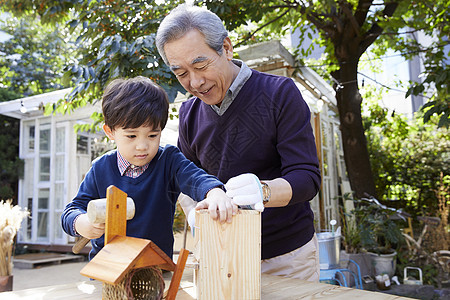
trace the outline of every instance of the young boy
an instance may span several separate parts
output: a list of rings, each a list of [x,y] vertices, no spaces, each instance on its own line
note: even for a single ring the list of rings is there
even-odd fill
[[[140,76],[132,79],[116,79],[107,86],[102,99],[102,108],[105,122],[103,129],[106,135],[116,143],[117,149],[109,152],[94,160],[82,183],[76,196],[66,207],[61,217],[63,231],[72,236],[82,236],[91,239],[92,249],[89,255],[90,260],[104,245],[104,224],[90,224],[86,214],[88,202],[94,199],[105,198],[107,186],[114,185],[125,192],[135,201],[135,217],[127,222],[127,236],[150,239],[170,257],[172,257],[174,240],[172,229],[177,198],[180,191],[197,201],[205,200],[209,205],[212,218],[218,218],[216,208],[219,208],[220,220],[231,219],[231,211],[237,211],[235,207],[222,189],[223,185],[216,177],[209,175],[184,157],[182,153],[174,146],[159,147],[161,132],[165,127],[168,117],[168,97],[164,90],[149,79]]]

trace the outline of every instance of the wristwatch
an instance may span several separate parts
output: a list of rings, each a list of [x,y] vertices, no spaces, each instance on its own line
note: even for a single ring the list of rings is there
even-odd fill
[[[263,194],[263,204],[266,205],[270,200],[271,194],[271,190],[268,184],[264,182],[261,181],[261,183]]]

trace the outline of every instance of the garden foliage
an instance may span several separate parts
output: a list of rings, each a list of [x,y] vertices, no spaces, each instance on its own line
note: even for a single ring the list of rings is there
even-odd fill
[[[369,151],[378,195],[381,200],[394,200],[388,204],[403,208],[414,216],[420,215],[439,216],[439,210],[438,191],[450,183],[450,130],[445,127],[437,128],[436,123],[440,121],[435,115],[433,119],[434,123],[424,123],[423,118],[417,116],[409,122],[402,114],[392,113],[374,103],[368,107],[369,116],[365,120],[365,125]],[[450,196],[446,194],[447,202]]]

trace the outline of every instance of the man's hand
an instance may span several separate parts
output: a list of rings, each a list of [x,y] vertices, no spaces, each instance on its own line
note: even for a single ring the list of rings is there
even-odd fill
[[[231,178],[225,185],[227,191],[226,194],[232,198],[233,203],[242,207],[248,206],[253,209],[261,212],[264,210],[263,199],[263,194],[262,187],[260,181],[256,175],[249,173],[247,173]]]
[[[237,213],[237,207],[227,195],[221,188],[214,188],[208,192],[205,199],[197,204],[196,210],[204,209],[208,209],[209,215],[215,220],[219,219],[222,223],[226,221],[230,224],[232,220],[232,216]]]
[[[76,220],[75,224],[75,228],[76,232],[86,238],[91,239],[95,239],[100,237],[104,234],[105,230],[105,224],[103,223],[99,224],[101,223],[94,224],[90,223],[88,219],[87,214],[81,214]]]

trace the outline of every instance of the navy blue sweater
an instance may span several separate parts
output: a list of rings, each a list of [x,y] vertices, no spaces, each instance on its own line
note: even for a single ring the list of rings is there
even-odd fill
[[[314,136],[310,122],[310,111],[293,81],[289,78],[262,73],[252,70],[252,74],[230,106],[222,116],[214,112],[211,107],[195,97],[183,103],[179,113],[180,119],[178,145],[186,157],[224,182],[230,178],[243,173],[253,173],[263,180],[269,180],[281,177],[288,181],[292,187],[293,195],[288,207],[266,208],[262,215],[262,258],[266,259],[287,253],[306,244],[314,235],[313,214],[309,202],[318,192],[321,181]]]
[[[93,199],[106,198],[106,190],[110,185],[114,185],[126,193],[135,201],[135,217],[127,222],[127,236],[142,238],[151,240],[171,258],[173,253],[173,233],[172,229],[177,198],[180,191],[197,201],[203,200],[210,189],[223,185],[216,177],[209,175],[185,158],[178,148],[169,145],[164,148],[160,148],[144,173],[136,178],[121,176],[117,164],[117,154],[116,150],[111,151],[95,160],[80,186],[78,193],[74,199],[67,205],[61,217],[63,230],[71,236],[75,236],[73,222],[78,215],[86,212],[88,202]],[[91,241],[93,247],[89,255],[90,259],[104,246],[104,235],[102,237]]]

